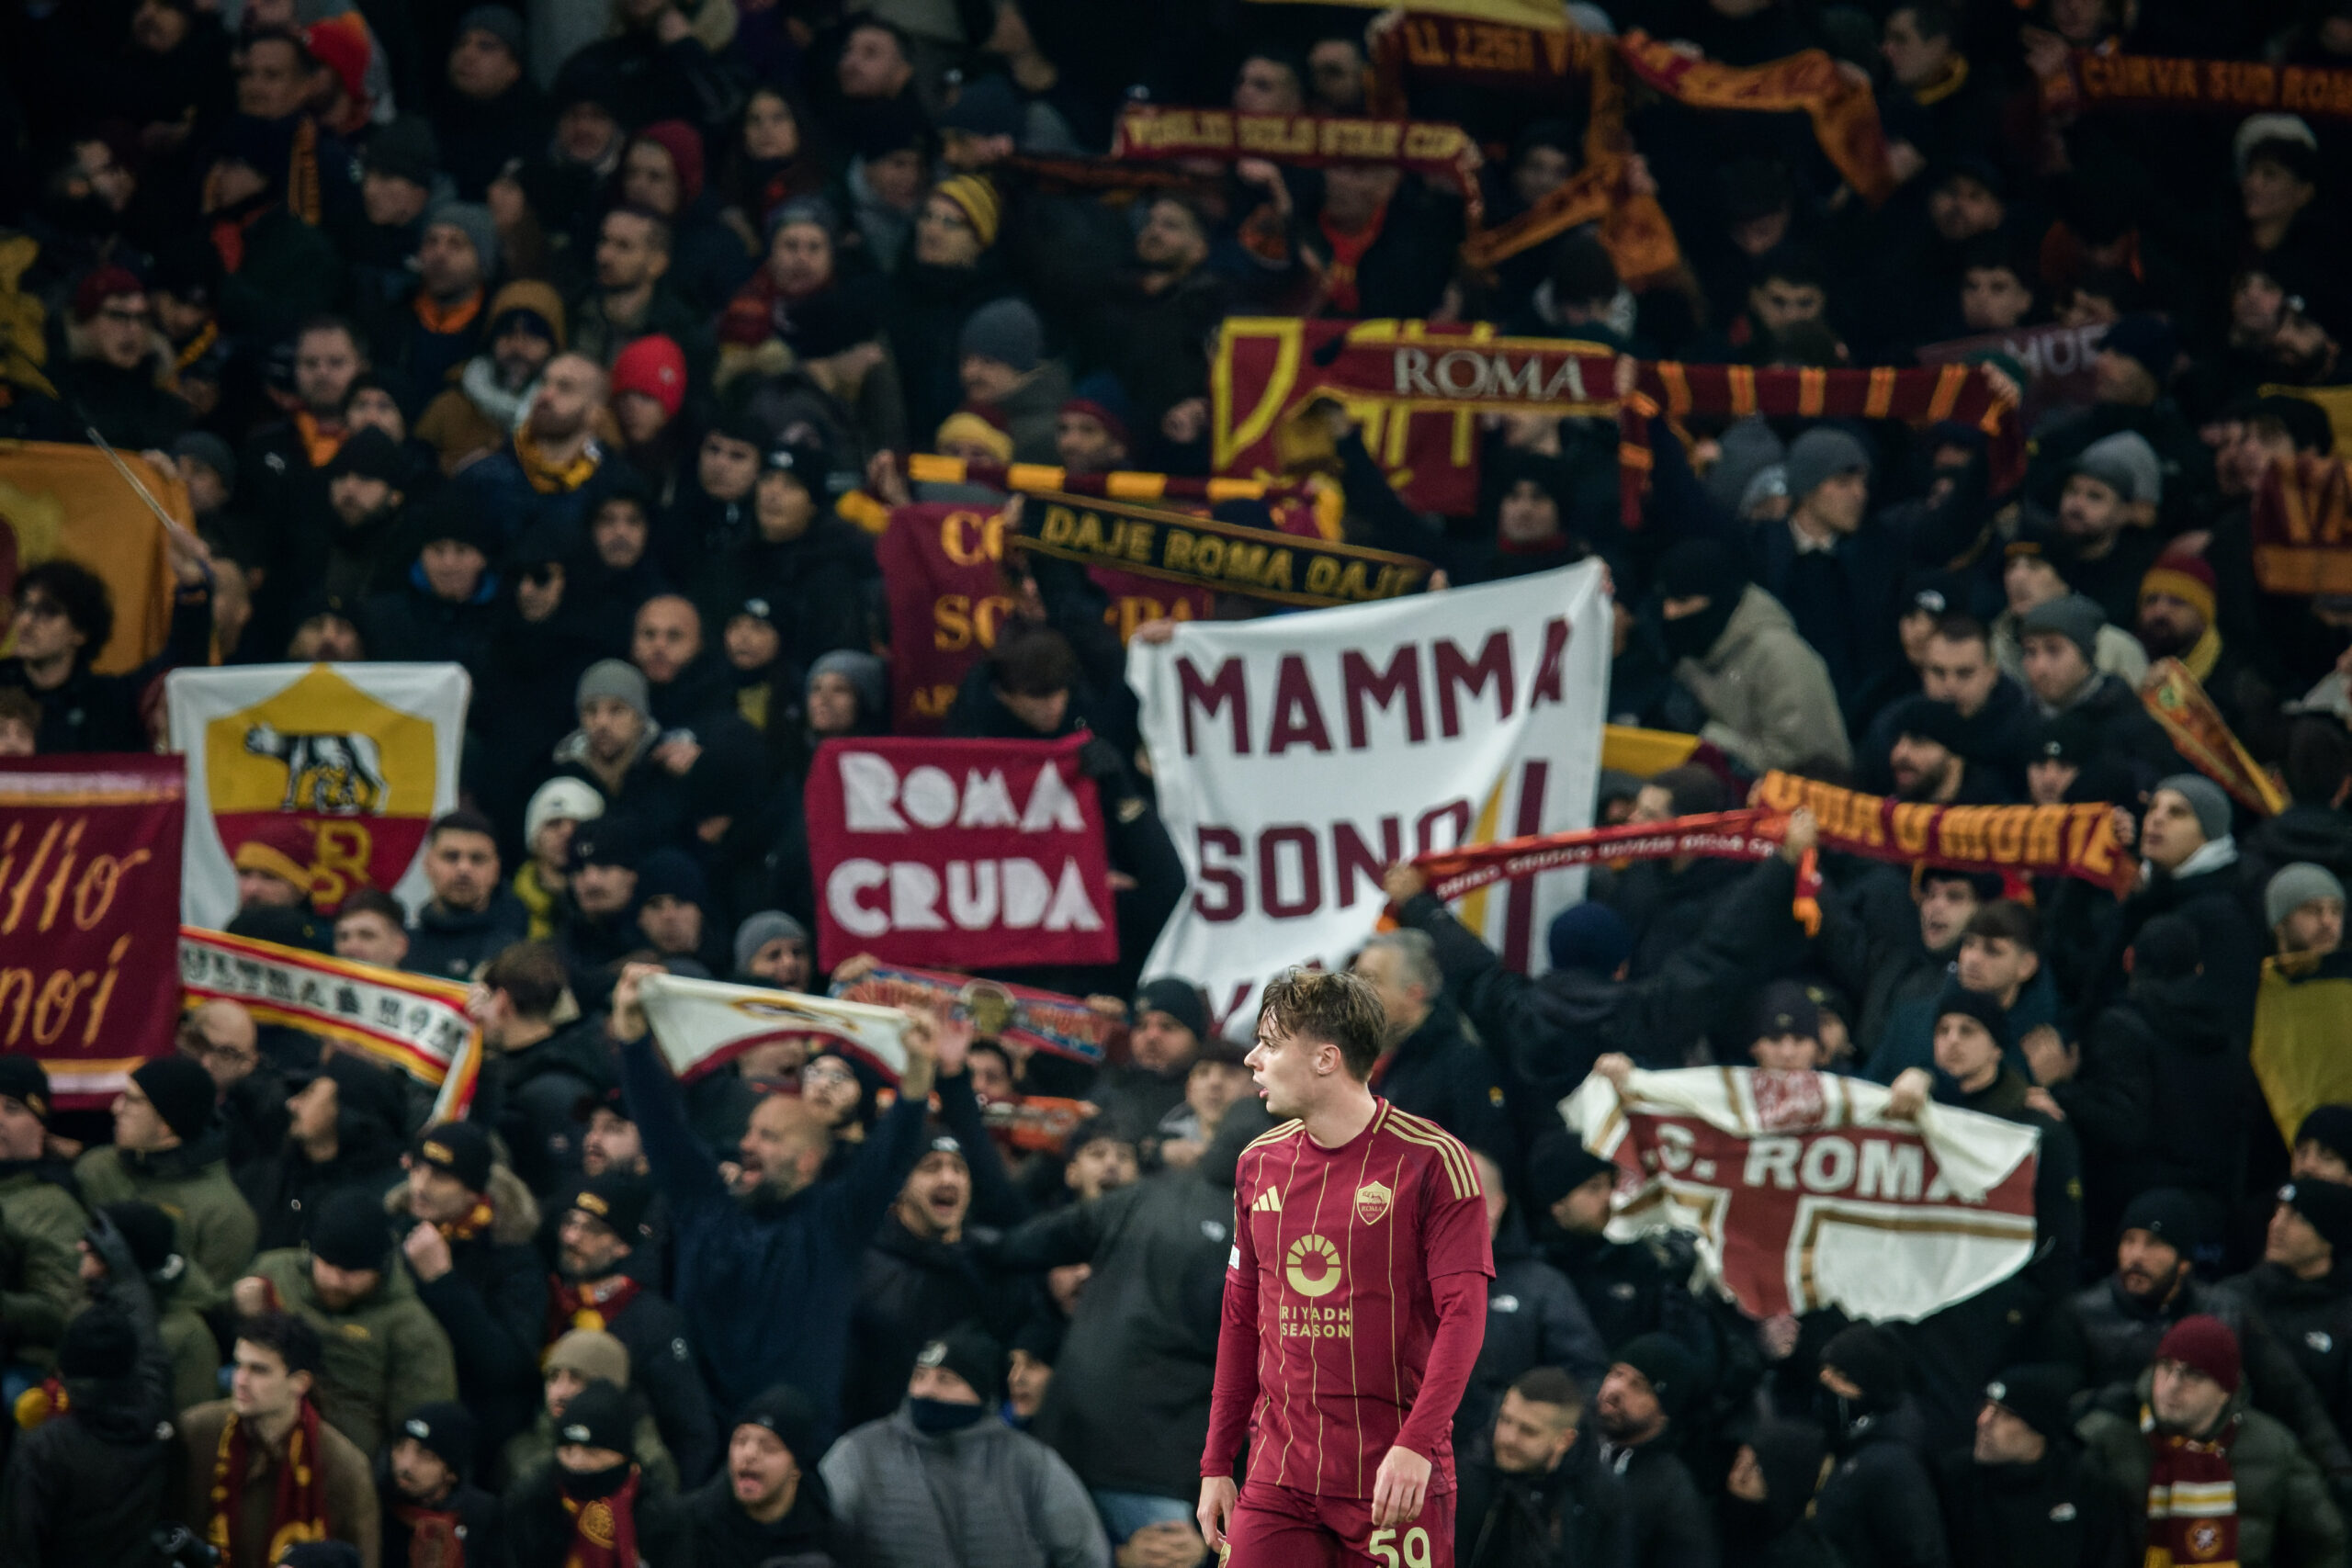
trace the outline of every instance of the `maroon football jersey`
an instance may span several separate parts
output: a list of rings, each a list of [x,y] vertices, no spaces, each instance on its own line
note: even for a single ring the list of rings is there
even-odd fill
[[[1257,1139],[1239,1157],[1236,1181],[1237,1225],[1231,1269],[1258,1283],[1258,1398],[1252,1416],[1248,1479],[1322,1495],[1369,1498],[1379,1466],[1412,1409],[1438,1325],[1430,1280],[1452,1273],[1494,1274],[1480,1176],[1464,1146],[1437,1126],[1381,1100],[1366,1129],[1340,1148],[1322,1149],[1295,1120]],[[1432,1458],[1430,1491],[1453,1489],[1451,1446],[1442,1436]]]

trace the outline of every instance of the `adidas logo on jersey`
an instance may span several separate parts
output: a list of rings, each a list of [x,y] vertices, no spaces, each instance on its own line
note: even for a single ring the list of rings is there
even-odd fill
[[[1269,1188],[1259,1195],[1250,1207],[1251,1212],[1263,1212],[1281,1213],[1283,1209],[1279,1189]]]

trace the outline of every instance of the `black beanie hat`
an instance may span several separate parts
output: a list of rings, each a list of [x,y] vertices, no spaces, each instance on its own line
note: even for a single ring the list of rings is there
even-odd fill
[[[1936,1003],[1936,1016],[1939,1021],[1947,1014],[1958,1014],[1972,1018],[1983,1025],[1997,1046],[2006,1050],[2009,1043],[2010,1029],[2006,1012],[1995,993],[1971,989],[1961,986],[1955,981],[1945,986]]]
[[[2294,1208],[2339,1255],[2352,1245],[2352,1187],[2319,1179],[2301,1179],[2280,1188],[2279,1201]]]
[[[1205,1039],[1209,1032],[1207,1013],[1198,988],[1189,981],[1170,977],[1148,982],[1138,987],[1132,1005],[1132,1011],[1138,1020],[1145,1012],[1156,1010],[1167,1012],[1199,1038]]]
[[[2306,1115],[2297,1129],[2293,1142],[2298,1145],[2308,1142],[2314,1143],[2347,1162],[2352,1162],[2352,1104],[2325,1104],[2315,1108]]]
[[[2044,1438],[2062,1438],[2072,1432],[2070,1404],[2076,1380],[2064,1367],[2051,1362],[2012,1366],[2002,1371],[1984,1390],[1987,1402],[2002,1405]]]
[[[390,1246],[390,1231],[381,1200],[372,1191],[347,1189],[334,1194],[320,1205],[308,1244],[312,1256],[334,1268],[351,1270],[383,1269]]]
[[[568,1401],[556,1430],[559,1443],[607,1450],[628,1455],[633,1452],[632,1435],[636,1425],[625,1392],[607,1379],[592,1379]]]
[[[1749,581],[1749,574],[1742,559],[1730,547],[1710,539],[1690,539],[1672,547],[1661,558],[1655,576],[1656,587],[1667,598],[1707,597],[1717,600],[1737,596]]]
[[[956,1325],[925,1344],[915,1359],[918,1367],[945,1370],[962,1378],[978,1394],[982,1404],[992,1405],[1002,1397],[1006,1353],[997,1340],[978,1325],[967,1322]]]
[[[47,1074],[38,1062],[22,1055],[0,1055],[0,1097],[17,1099],[45,1123],[51,1107],[51,1092]]]
[[[102,1303],[81,1312],[67,1323],[57,1348],[57,1366],[62,1378],[106,1380],[128,1378],[137,1370],[138,1342],[133,1325],[126,1314]]]
[[[477,1427],[471,1413],[459,1402],[436,1402],[418,1405],[410,1411],[401,1424],[398,1436],[414,1439],[462,1477],[470,1472],[477,1440]]]
[[[642,1222],[653,1197],[649,1182],[614,1170],[580,1182],[572,1189],[567,1207],[579,1210],[610,1228],[617,1237],[635,1247],[646,1239]]]
[[[2131,978],[2138,981],[2186,979],[2194,974],[2201,961],[2201,940],[2196,925],[2182,914],[2162,914],[2148,919],[2134,936],[2130,947]]]
[[[2126,1205],[2118,1234],[2137,1229],[2146,1231],[2186,1257],[2206,1244],[2210,1232],[2203,1205],[2191,1193],[2177,1188],[2154,1188],[2139,1193]]]
[[[1592,1179],[1605,1173],[1614,1175],[1616,1166],[1588,1149],[1577,1134],[1566,1127],[1549,1129],[1538,1137],[1529,1157],[1530,1192],[1536,1202],[1547,1209]]]
[[[1871,1409],[1890,1409],[1903,1399],[1905,1382],[1905,1359],[1899,1348],[1890,1336],[1870,1324],[1855,1324],[1835,1335],[1823,1348],[1820,1359],[1823,1366],[1835,1369],[1863,1391],[1860,1403]]]
[[[479,1124],[467,1122],[450,1122],[433,1126],[421,1134],[413,1150],[415,1160],[453,1176],[470,1190],[480,1194],[488,1190],[492,1165],[492,1152],[489,1134]]]
[[[121,1236],[140,1271],[153,1279],[160,1274],[174,1278],[180,1271],[172,1265],[177,1252],[176,1224],[169,1213],[150,1201],[128,1200],[102,1204],[94,1213],[88,1233],[94,1239],[103,1235],[105,1227],[110,1226]]]
[[[1634,1337],[1619,1349],[1613,1360],[1642,1374],[1669,1418],[1678,1417],[1698,1392],[1698,1365],[1689,1350],[1678,1340],[1665,1333],[1654,1332]]]
[[[217,1089],[209,1072],[192,1057],[175,1055],[150,1060],[130,1075],[175,1135],[187,1142],[196,1139],[211,1126],[215,1114]]]
[[[776,1384],[748,1401],[736,1415],[735,1426],[755,1425],[775,1434],[804,1471],[812,1469],[821,1454],[818,1445],[818,1416],[813,1404],[799,1389],[788,1384]]]

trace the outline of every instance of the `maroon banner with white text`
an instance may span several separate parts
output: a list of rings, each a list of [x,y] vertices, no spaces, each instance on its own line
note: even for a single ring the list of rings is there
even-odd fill
[[[818,898],[819,964],[826,970],[862,952],[893,964],[978,968],[1115,963],[1118,949],[1100,795],[1077,764],[1083,736],[1059,739],[894,739],[827,741],[819,750],[806,785],[806,824]]]

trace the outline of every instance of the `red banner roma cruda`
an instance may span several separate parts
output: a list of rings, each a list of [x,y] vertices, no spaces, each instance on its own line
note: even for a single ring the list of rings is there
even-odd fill
[[[102,1107],[141,1060],[172,1050],[179,992],[175,956],[186,785],[183,759],[127,754],[17,759],[0,764],[0,1054],[29,1056],[42,1064],[60,1105]]]

